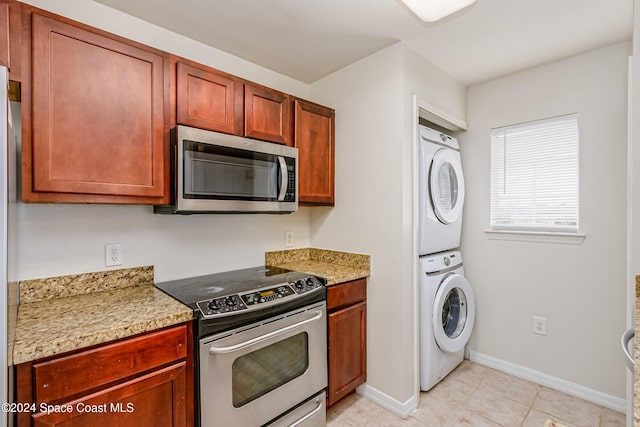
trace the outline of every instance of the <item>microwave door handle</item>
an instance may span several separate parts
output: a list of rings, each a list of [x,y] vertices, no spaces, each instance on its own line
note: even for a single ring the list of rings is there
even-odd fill
[[[277,201],[284,201],[285,195],[286,195],[288,178],[287,167],[284,156],[278,156],[278,161],[280,169],[280,189]]]

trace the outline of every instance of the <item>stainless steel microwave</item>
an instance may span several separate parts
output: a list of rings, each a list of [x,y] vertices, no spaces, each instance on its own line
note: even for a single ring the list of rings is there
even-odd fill
[[[290,213],[298,210],[298,149],[287,146],[179,125],[172,132],[171,138],[172,180],[172,205],[155,205],[154,213],[176,213],[181,214],[204,213]]]

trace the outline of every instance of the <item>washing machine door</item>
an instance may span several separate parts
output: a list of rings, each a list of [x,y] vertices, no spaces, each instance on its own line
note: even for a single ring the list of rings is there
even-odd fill
[[[459,154],[449,149],[444,148],[437,151],[434,156],[432,162],[429,179],[429,190],[432,205],[436,216],[441,223],[445,224],[449,224],[457,221],[461,217],[464,198],[464,182]]]
[[[432,322],[435,341],[444,352],[456,352],[464,348],[470,337],[474,323],[475,315],[475,302],[472,287],[465,277],[459,274],[451,273],[443,279],[436,293],[432,315]]]

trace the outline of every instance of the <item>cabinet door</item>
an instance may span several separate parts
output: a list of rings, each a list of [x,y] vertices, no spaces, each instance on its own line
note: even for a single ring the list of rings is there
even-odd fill
[[[0,3],[0,65],[10,67],[10,59],[9,28],[9,3]]]
[[[295,133],[294,146],[299,149],[299,199],[300,203],[334,206],[334,136],[335,110],[305,101],[295,99]]]
[[[32,112],[31,121],[32,141],[23,143],[23,157],[24,167],[23,196],[26,201],[62,201],[77,202],[110,201],[101,196],[124,196],[134,203],[157,203],[169,199],[167,160],[165,146],[165,100],[165,66],[168,67],[168,56],[152,49],[146,50],[142,46],[78,25],[32,13]],[[87,196],[80,198],[72,197],[79,194]]]
[[[184,125],[231,134],[242,134],[241,121],[236,127],[236,100],[241,109],[242,101],[242,84],[230,76],[212,69],[201,68],[179,62],[177,62],[177,122]],[[240,89],[236,98],[236,88]]]
[[[328,359],[328,406],[333,405],[339,400],[353,391],[360,385],[366,381],[366,301],[329,314],[328,319],[328,338],[329,342]]]
[[[61,403],[48,414],[44,412],[33,415],[33,427],[51,427],[55,426],[74,427],[110,427],[114,426],[125,427],[140,427],[144,426],[165,427],[183,427],[187,425],[186,404],[184,396],[186,392],[186,363],[182,362],[73,401]]]
[[[288,145],[292,145],[291,140],[291,102],[289,96],[283,93],[260,86],[256,86],[246,83],[244,84],[244,122],[245,126],[244,133],[247,137]]]

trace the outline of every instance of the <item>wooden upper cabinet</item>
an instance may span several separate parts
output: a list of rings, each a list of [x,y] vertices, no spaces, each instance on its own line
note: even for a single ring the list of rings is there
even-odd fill
[[[194,65],[178,61],[176,70],[176,79],[177,93],[176,97],[177,109],[177,123],[209,130],[238,135],[242,135],[242,83],[232,76],[204,66],[199,67]]]
[[[168,150],[168,128],[165,133],[165,115],[168,110],[168,87],[165,83],[165,70],[168,66],[168,55],[158,51],[65,19],[33,12],[31,16],[31,105],[22,110],[31,113],[29,132],[22,133],[29,138],[23,144],[23,200],[28,201],[148,203],[167,203],[169,199]]]
[[[0,65],[10,67],[10,58],[9,19],[9,4],[0,2]]]
[[[291,118],[291,99],[288,95],[278,91],[261,86],[245,83],[244,88],[244,134],[248,137],[282,144],[289,145],[293,145],[291,134],[292,127]]]
[[[21,38],[22,21],[21,14],[21,3],[14,1],[8,1],[0,0],[0,64],[9,68],[9,78],[17,81],[21,81],[20,70]]]
[[[295,106],[294,145],[299,151],[299,199],[301,203],[333,206],[335,201],[334,192],[335,179],[334,174],[334,157],[335,111],[330,108],[295,98]]]

